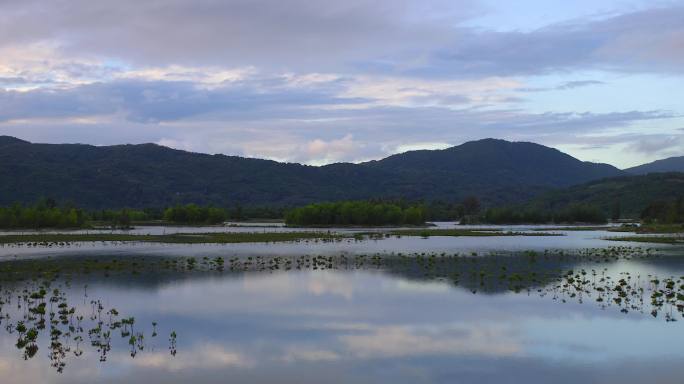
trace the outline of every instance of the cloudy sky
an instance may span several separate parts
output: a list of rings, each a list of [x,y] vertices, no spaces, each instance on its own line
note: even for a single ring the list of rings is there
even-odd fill
[[[555,147],[584,160],[607,162],[622,167],[684,153],[684,1],[632,0],[521,0],[506,2],[495,0],[358,0],[332,1],[288,0],[49,0],[0,0],[0,133],[36,142],[78,142],[98,145],[151,142],[199,152],[231,154],[317,164],[374,159],[409,149],[442,148],[485,137],[536,142]]]

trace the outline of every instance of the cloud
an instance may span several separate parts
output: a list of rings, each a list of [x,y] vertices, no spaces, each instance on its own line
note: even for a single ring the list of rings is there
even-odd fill
[[[187,81],[153,81],[119,80],[103,83],[88,84],[61,90],[45,89],[36,89],[23,92],[0,90],[0,103],[3,107],[0,113],[0,121],[19,119],[73,117],[120,114],[130,121],[141,122],[155,122],[172,121],[213,114],[230,119],[253,118],[257,116],[272,117],[282,113],[281,108],[331,104],[354,104],[363,100],[348,98],[339,98],[324,89],[316,90],[289,87],[282,79],[267,79],[271,82],[264,88],[265,80],[228,83],[224,86],[207,89]]]
[[[596,80],[577,80],[573,81],[568,81],[552,87],[528,87],[518,88],[514,91],[521,92],[538,92],[557,91],[570,90],[590,86],[598,85],[602,85],[606,84],[605,82]]]
[[[602,69],[630,72],[681,73],[684,62],[684,5],[673,3],[662,7],[615,14],[607,17],[578,19],[551,25],[528,32],[512,30],[494,31],[471,26],[474,17],[485,14],[484,6],[473,0],[419,2],[415,0],[383,1],[355,0],[332,4],[295,0],[275,2],[265,0],[195,1],[191,4],[180,0],[162,2],[125,0],[114,2],[24,0],[3,2],[0,26],[0,48],[46,47],[53,51],[53,56],[74,57],[85,62],[86,68],[72,67],[76,75],[90,72],[87,61],[112,59],[139,67],[168,65],[240,67],[255,67],[269,71],[387,73],[421,76],[503,76],[541,74],[587,69]]]
[[[326,362],[335,361],[340,359],[340,355],[334,351],[311,347],[306,347],[292,346],[287,349],[281,359],[285,362],[289,363],[310,362]]]
[[[624,84],[605,74],[655,73],[677,79],[684,65],[684,6],[674,3],[660,7],[567,21],[528,31],[478,28],[476,18],[486,12],[477,0],[423,2],[415,0],[382,1],[358,0],[329,4],[298,0],[274,2],[265,0],[195,1],[170,0],[165,2],[124,0],[117,2],[16,0],[0,4],[0,132],[40,142],[74,141],[101,144],[152,142],[200,152],[235,154],[314,164],[374,159],[408,148],[438,148],[488,136],[553,145],[603,146],[614,149],[617,143],[634,152],[655,151],[664,141],[627,146],[616,130],[658,121],[660,134],[669,134],[663,127],[682,115],[666,97],[621,108]],[[575,92],[559,92],[598,86],[596,92],[617,95],[594,107],[558,99]],[[534,88],[536,76],[551,74],[555,85]],[[654,91],[657,85],[638,83],[633,90],[643,96]],[[529,93],[550,90],[548,105]],[[608,137],[615,143],[597,143],[597,137]],[[668,151],[680,150],[677,145],[669,145]],[[642,128],[643,138],[653,133]]]
[[[306,151],[306,155],[303,159],[317,159],[322,163],[328,163],[353,158],[363,144],[354,141],[352,134],[348,134],[340,139],[325,141],[321,139],[315,139],[308,142],[305,147]]]
[[[425,66],[413,71],[423,75],[462,75],[479,76],[495,74],[499,76],[514,75],[534,75],[592,69],[629,72],[681,73],[684,61],[684,25],[680,22],[684,16],[684,6],[674,5],[667,7],[639,11],[596,20],[578,20],[552,25],[530,32],[507,31],[501,32],[462,29],[459,38],[454,40],[450,47],[432,53]]]
[[[136,64],[182,63],[187,64],[252,65],[256,63],[263,67],[307,69],[318,68],[322,64],[330,66],[393,54],[397,51],[419,51],[442,40],[451,23],[477,14],[479,7],[471,0],[433,1],[429,6],[417,0],[380,1],[354,0],[334,4],[295,0],[274,2],[266,0],[194,1],[171,0],[163,2],[126,0],[94,3],[86,0],[45,2],[29,1],[3,1],[0,28],[0,45],[12,45],[55,40],[61,51],[70,54],[106,57],[121,57]]]
[[[448,328],[440,328],[440,332],[434,332],[401,326],[381,326],[370,332],[366,333],[340,336],[340,340],[349,354],[359,358],[394,358],[411,356],[440,355],[497,356],[501,357],[518,355],[522,354],[522,348],[511,333],[495,327],[490,328],[475,326]]]
[[[629,144],[628,148],[632,151],[649,155],[658,154],[665,156],[666,155],[684,155],[684,135],[680,134],[673,135],[665,134],[661,134],[657,135],[651,135],[639,137],[638,139]]]
[[[238,352],[227,350],[224,346],[208,343],[194,346],[189,350],[184,352],[182,357],[175,358],[171,358],[168,352],[161,352],[147,351],[138,355],[135,359],[131,359],[127,354],[120,353],[109,358],[120,363],[123,362],[138,367],[149,369],[160,369],[165,371],[178,372],[190,369],[215,369],[231,367],[232,368],[247,368],[255,366],[255,362]]]
[[[602,81],[592,80],[581,80],[579,81],[570,81],[560,85],[555,88],[559,90],[564,90],[578,88],[587,86],[598,85],[602,85],[606,83]]]
[[[151,142],[196,152],[232,154],[317,164],[341,161],[359,161],[379,158],[406,149],[444,147],[483,137],[495,137],[552,144],[581,142],[594,145],[595,140],[585,135],[617,135],[612,131],[646,121],[665,121],[678,118],[678,114],[666,111],[629,111],[604,113],[582,112],[556,112],[534,113],[495,102],[497,85],[466,83],[461,90],[471,101],[463,105],[439,104],[440,91],[436,88],[430,100],[418,101],[411,96],[383,96],[380,91],[370,91],[365,81],[361,90],[354,89],[357,83],[347,79],[306,79],[281,77],[231,80],[207,87],[188,81],[144,81],[132,79],[82,85],[60,90],[40,89],[25,91],[0,91],[0,132],[35,141],[109,144]],[[422,84],[412,82],[414,87],[429,89],[430,83]]]
[[[353,300],[354,288],[353,283],[339,274],[324,273],[326,274],[313,275],[309,278],[308,285],[308,291],[312,294],[316,296],[331,295],[340,296],[349,301]]]
[[[0,85],[6,86],[9,85],[20,84],[24,84],[28,81],[24,78],[20,77],[0,77]]]

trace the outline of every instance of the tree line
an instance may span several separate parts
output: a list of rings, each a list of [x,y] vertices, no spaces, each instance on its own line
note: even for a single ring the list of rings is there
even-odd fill
[[[207,225],[219,224],[228,220],[242,220],[250,218],[285,219],[288,225],[369,225],[422,225],[427,220],[460,220],[465,224],[534,224],[557,223],[605,223],[609,217],[614,220],[621,218],[621,206],[616,201],[611,209],[602,209],[596,205],[581,203],[571,204],[555,210],[528,205],[483,208],[477,196],[470,196],[456,203],[435,201],[427,203],[409,203],[403,200],[351,201],[328,203],[316,203],[297,208],[275,207],[243,207],[237,204],[231,208],[201,206],[194,204],[178,205],[164,209],[150,208],[139,210],[131,209],[85,210],[68,203],[59,205],[52,199],[43,199],[32,205],[15,204],[0,208],[0,229],[80,228],[95,225],[128,229],[133,223],[167,222],[177,224]],[[641,211],[641,220],[646,223],[684,223],[684,196],[675,199],[654,201]]]
[[[192,224],[217,224],[222,223],[227,220],[228,214],[226,210],[222,208],[212,207],[204,207],[193,204],[189,204],[183,206],[179,205],[174,207],[167,208],[164,212],[163,216],[164,220],[175,223]]]
[[[491,208],[487,209],[481,217],[481,222],[489,224],[536,224],[559,223],[579,223],[602,224],[607,222],[607,216],[601,209],[596,206],[589,204],[579,204],[572,204],[562,209],[553,211],[530,207],[505,207]]]
[[[0,228],[5,229],[77,228],[89,227],[93,225],[124,229],[130,228],[133,223],[163,221],[180,224],[220,224],[229,218],[230,212],[226,209],[211,207],[201,207],[194,204],[180,205],[163,210],[151,208],[142,210],[128,209],[114,209],[87,211],[69,204],[58,206],[53,199],[42,199],[38,203],[31,205],[14,204],[7,207],[0,207]]]
[[[641,214],[641,219],[646,223],[671,224],[677,224],[684,223],[684,197],[680,197],[670,201],[664,201],[662,200],[653,202],[644,209]]]
[[[68,205],[58,207],[54,200],[42,200],[36,204],[31,206],[24,206],[20,204],[15,204],[8,207],[0,207],[0,228],[9,229],[34,228],[75,228],[84,226],[88,220],[88,216],[84,210]]]
[[[195,204],[176,205],[168,208],[120,209],[85,210],[70,203],[59,204],[53,199],[40,199],[37,203],[28,205],[16,203],[6,207],[0,207],[0,229],[30,229],[53,228],[79,228],[95,226],[103,226],[122,229],[130,228],[133,223],[146,223],[165,222],[177,224],[190,224],[194,225],[209,224],[218,224],[228,220],[244,220],[252,218],[265,219],[280,219],[284,218],[285,207],[261,206],[244,206],[237,204],[228,208],[208,206],[202,206]]]
[[[301,225],[305,226],[318,225],[330,226],[335,225],[352,225],[367,226],[390,225],[421,225],[425,223],[425,209],[420,205],[403,205],[385,202],[361,201],[346,201],[342,202],[317,203],[290,210],[285,214],[285,222],[289,225]]]

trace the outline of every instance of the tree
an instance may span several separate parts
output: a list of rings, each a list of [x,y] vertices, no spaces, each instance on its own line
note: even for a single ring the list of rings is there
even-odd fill
[[[480,200],[475,196],[468,196],[462,201],[463,211],[464,215],[476,215],[480,212],[481,208]]]
[[[612,208],[611,219],[614,221],[616,221],[620,219],[621,217],[621,205],[619,201],[616,201],[613,206]]]
[[[234,209],[233,218],[234,220],[239,221],[243,219],[243,209],[241,205],[240,204],[236,204]]]
[[[131,224],[131,218],[129,213],[127,209],[123,209],[119,214],[116,220],[116,222],[115,226],[121,228],[125,229],[130,228]]]
[[[344,202],[311,204],[288,211],[285,216],[286,223],[292,225],[393,225],[410,224],[414,225],[423,224],[425,220],[425,208],[421,205],[403,207],[396,204],[381,202],[359,201],[348,201]]]

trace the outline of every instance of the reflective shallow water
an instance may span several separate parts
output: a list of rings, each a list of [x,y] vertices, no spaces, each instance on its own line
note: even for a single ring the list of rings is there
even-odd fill
[[[221,383],[225,382],[358,383],[571,383],[680,383],[684,373],[684,327],[684,253],[681,247],[608,242],[605,237],[625,235],[606,231],[558,231],[566,236],[540,237],[393,237],[380,240],[325,242],[311,241],[271,244],[191,245],[94,243],[73,244],[67,247],[0,246],[0,375],[2,383]]]
[[[166,226],[156,225],[136,226],[131,229],[124,230],[114,229],[85,229],[65,230],[61,229],[29,230],[0,230],[0,235],[15,234],[56,233],[120,233],[146,235],[160,235],[178,233],[203,233],[226,232],[296,232],[304,230],[309,231],[359,232],[365,232],[382,231],[388,229],[380,227],[308,227],[304,228],[296,227],[286,227],[283,223],[271,222],[252,222],[248,223],[240,222],[229,222],[224,225],[212,226]],[[508,231],[519,231],[558,228],[558,225],[460,225],[456,222],[436,222],[428,223],[430,228],[447,229],[454,228],[467,229],[478,228],[501,229]],[[607,229],[613,225],[605,225]],[[395,227],[391,229],[401,229]]]
[[[679,293],[684,293],[684,256],[664,255],[638,247],[578,252],[501,253],[496,255],[389,255],[253,257],[190,257],[110,253],[3,262],[1,271],[0,373],[3,383],[151,383],[280,382],[305,383],[338,382],[447,383],[462,382],[533,383],[564,382],[641,383],[646,382],[681,383],[684,334]]]
[[[194,244],[190,245],[181,244],[133,243],[103,242],[75,243],[68,246],[30,247],[23,245],[0,245],[0,260],[5,259],[67,255],[96,255],[103,252],[125,254],[132,253],[154,255],[201,256],[229,256],[264,255],[277,256],[306,254],[313,255],[323,254],[328,255],[346,254],[435,252],[462,253],[487,253],[501,251],[519,251],[532,250],[541,251],[549,249],[576,250],[607,247],[622,245],[636,246],[640,244],[609,241],[605,238],[633,235],[626,232],[610,232],[606,230],[583,231],[555,229],[549,232],[563,235],[557,236],[448,237],[442,236],[433,236],[426,238],[402,236],[379,239],[368,239],[361,241],[349,239],[334,242],[313,240],[283,243]],[[532,231],[547,230],[551,227],[535,226],[504,227],[505,231]],[[234,228],[212,227],[195,227],[194,231],[198,233],[214,230],[229,231]],[[679,252],[680,246],[657,245],[664,252]],[[331,228],[324,231],[367,231],[368,229]],[[180,233],[190,233],[190,227],[175,227]],[[241,228],[253,232],[256,228]]]

